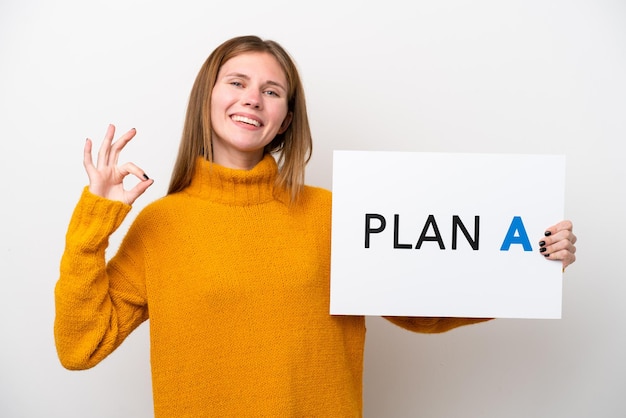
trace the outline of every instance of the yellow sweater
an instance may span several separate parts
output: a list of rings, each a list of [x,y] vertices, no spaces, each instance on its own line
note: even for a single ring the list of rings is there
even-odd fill
[[[150,317],[151,359],[155,417],[360,417],[362,413],[362,371],[365,328],[363,316],[329,316],[329,287],[331,192],[307,186],[298,204],[288,205],[286,193],[273,188],[277,172],[275,160],[268,155],[251,171],[228,169],[199,160],[193,182],[185,191],[167,196],[147,206],[134,221],[115,256],[107,263],[104,257],[109,238],[130,210],[129,205],[100,198],[84,190],[70,222],[55,295],[56,299],[55,337],[60,361],[69,369],[91,368],[111,353],[141,323]],[[394,323],[414,331],[437,332],[480,320],[421,318],[390,318]]]

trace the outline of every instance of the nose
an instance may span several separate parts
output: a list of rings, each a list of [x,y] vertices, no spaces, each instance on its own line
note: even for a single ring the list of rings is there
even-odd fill
[[[243,105],[257,109],[260,109],[262,101],[260,92],[253,89],[248,89],[242,98]]]

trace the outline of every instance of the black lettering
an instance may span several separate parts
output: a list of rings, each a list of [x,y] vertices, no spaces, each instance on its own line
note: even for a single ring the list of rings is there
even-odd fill
[[[410,249],[412,248],[411,244],[400,244],[398,243],[399,235],[399,215],[395,213],[394,218],[394,248],[397,249]]]
[[[435,219],[434,215],[430,214],[423,228],[420,236],[416,244],[415,248],[420,249],[423,242],[426,241],[434,241],[438,242],[441,250],[444,250],[445,248],[438,226]],[[426,235],[431,225],[435,233],[435,236],[428,236]]]
[[[452,225],[452,248],[453,250],[457,249],[457,228],[460,228],[463,234],[474,251],[479,249],[479,216],[474,216],[474,237],[472,238],[464,225],[461,220],[459,216],[453,214]]]
[[[386,225],[386,220],[382,215],[378,214],[365,214],[365,248],[370,248],[370,233],[380,233],[385,229]],[[371,228],[371,219],[378,219],[380,222],[380,226],[377,228]]]

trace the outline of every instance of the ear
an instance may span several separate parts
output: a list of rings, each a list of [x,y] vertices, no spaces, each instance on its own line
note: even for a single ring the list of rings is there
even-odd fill
[[[285,132],[289,126],[291,122],[293,117],[293,113],[290,111],[289,111],[282,123],[280,128],[279,129],[278,134],[281,134]]]

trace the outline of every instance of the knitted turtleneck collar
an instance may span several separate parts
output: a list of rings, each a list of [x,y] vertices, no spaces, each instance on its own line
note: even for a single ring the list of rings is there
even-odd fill
[[[185,190],[187,194],[220,203],[231,205],[252,205],[266,202],[277,199],[283,201],[287,198],[286,192],[278,189],[275,184],[278,172],[277,163],[272,155],[267,154],[256,166],[249,170],[227,168],[210,162],[201,157],[197,158],[194,176],[191,183]]]

